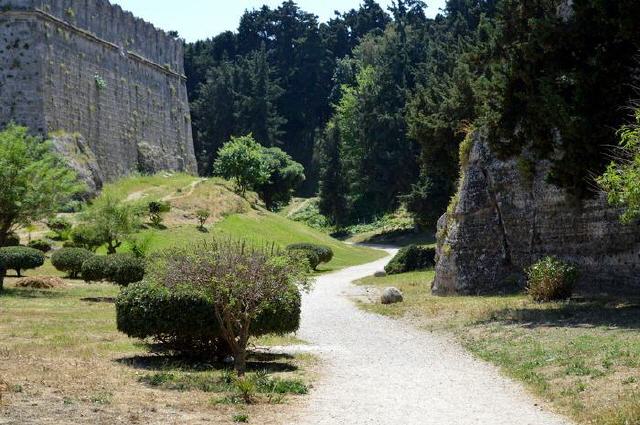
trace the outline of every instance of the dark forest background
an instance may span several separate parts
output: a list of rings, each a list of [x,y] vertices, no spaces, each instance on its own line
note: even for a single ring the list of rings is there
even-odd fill
[[[616,144],[616,130],[630,119],[625,107],[630,105],[640,43],[640,3],[636,0],[573,0],[573,9],[563,0],[449,0],[441,14],[432,19],[425,16],[425,3],[419,0],[398,0],[386,11],[373,0],[364,0],[359,8],[338,13],[328,22],[319,22],[317,17],[300,9],[293,0],[274,8],[265,7],[244,13],[236,32],[225,32],[210,39],[186,45],[185,63],[192,109],[195,144],[201,174],[210,176],[219,148],[233,136],[251,134],[263,146],[281,148],[304,166],[307,179],[299,189],[300,196],[320,196],[320,210],[337,226],[392,211],[403,203],[421,225],[432,226],[445,209],[458,184],[460,144],[470,132],[480,129],[487,134],[494,150],[504,157],[518,156],[526,148],[537,159],[551,159],[555,164],[548,179],[579,197],[590,196],[591,176],[600,174],[608,161],[607,148]]]

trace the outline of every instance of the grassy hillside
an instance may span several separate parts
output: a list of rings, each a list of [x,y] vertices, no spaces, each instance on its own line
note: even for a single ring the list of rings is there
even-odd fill
[[[204,179],[184,174],[161,174],[153,176],[133,176],[107,186],[104,190],[115,194],[120,198],[129,202],[145,204],[153,200],[162,200],[171,203],[171,211],[164,216],[165,229],[159,229],[146,225],[136,237],[147,242],[150,251],[165,249],[175,245],[191,244],[217,237],[246,240],[260,244],[274,244],[281,248],[293,243],[306,242],[328,245],[334,250],[335,256],[333,262],[319,266],[319,271],[329,271],[377,260],[385,253],[367,248],[347,245],[329,236],[302,223],[295,222],[281,215],[274,214],[262,208],[256,195],[251,193],[244,197],[235,193],[231,184],[223,179]],[[211,212],[211,217],[206,226],[207,232],[202,232],[197,227],[196,210],[205,209]],[[35,237],[40,237],[46,233],[45,227],[41,225],[39,230],[31,234]],[[54,270],[48,265],[36,272],[54,274]],[[126,244],[120,251],[128,251]],[[71,214],[70,219],[75,222],[75,217]],[[27,239],[27,234],[23,234],[23,241]]]

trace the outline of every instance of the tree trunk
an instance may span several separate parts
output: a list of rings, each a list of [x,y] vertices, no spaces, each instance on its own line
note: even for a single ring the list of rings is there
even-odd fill
[[[238,377],[243,377],[246,372],[246,366],[247,352],[246,347],[240,346],[238,350],[234,354],[234,367],[237,373]]]

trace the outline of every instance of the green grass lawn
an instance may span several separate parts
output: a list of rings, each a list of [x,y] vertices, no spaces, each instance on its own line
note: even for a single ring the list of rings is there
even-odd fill
[[[634,301],[609,299],[591,300],[580,300],[564,303],[536,304],[523,295],[492,297],[435,297],[430,294],[430,286],[434,273],[430,271],[360,280],[359,284],[380,288],[395,286],[402,290],[405,296],[405,303],[388,306],[374,303],[361,303],[362,309],[407,320],[411,323],[433,331],[452,332],[464,346],[479,357],[497,365],[509,376],[522,382],[532,391],[549,402],[556,411],[568,415],[581,424],[612,425],[640,424],[640,304]]]
[[[254,211],[248,214],[235,214],[207,227],[208,233],[203,233],[194,225],[183,225],[163,230],[149,229],[142,232],[140,236],[149,237],[150,251],[165,249],[173,246],[190,244],[208,240],[215,237],[246,240],[253,243],[267,245],[273,243],[281,249],[292,243],[305,242],[323,244],[331,247],[334,252],[334,258],[330,263],[319,265],[319,271],[331,271],[350,266],[371,262],[383,257],[385,253],[378,250],[345,244],[321,232],[300,223],[294,222],[278,215],[264,211]]]

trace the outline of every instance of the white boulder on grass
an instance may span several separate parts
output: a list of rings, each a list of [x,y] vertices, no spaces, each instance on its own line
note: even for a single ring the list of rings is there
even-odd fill
[[[402,292],[398,289],[394,287],[390,287],[385,289],[382,294],[381,299],[382,304],[393,304],[403,302],[404,298]]]

